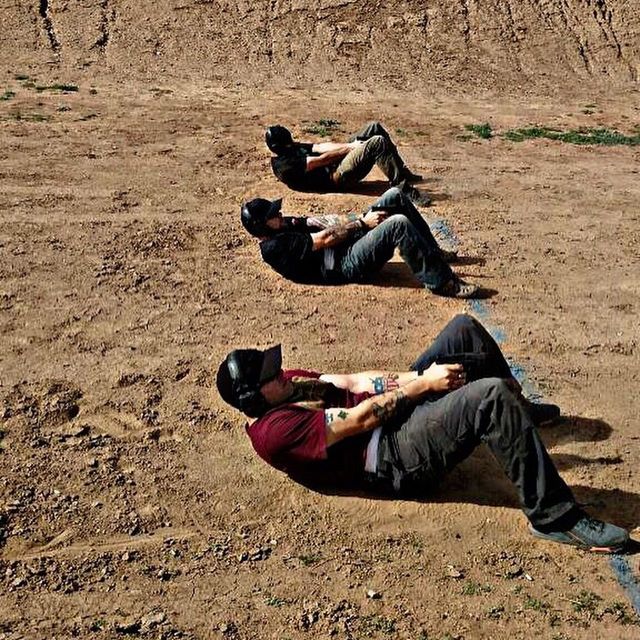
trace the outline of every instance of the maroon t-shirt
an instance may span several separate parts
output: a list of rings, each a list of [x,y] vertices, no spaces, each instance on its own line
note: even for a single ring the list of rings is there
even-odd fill
[[[324,408],[351,408],[372,395],[368,393],[356,394],[319,380],[320,373],[302,370],[286,370],[283,375],[300,385],[301,400],[314,408],[294,404],[286,404],[270,410],[252,424],[247,426],[247,432],[255,450],[264,461],[287,474],[293,479],[308,486],[352,484],[363,480],[366,449],[372,434],[366,433],[348,437],[327,448]]]

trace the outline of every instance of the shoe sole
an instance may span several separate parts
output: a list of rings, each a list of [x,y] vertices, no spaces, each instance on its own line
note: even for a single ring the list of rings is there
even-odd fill
[[[567,535],[573,538],[572,540],[564,541],[554,539],[541,534],[530,527],[529,530],[533,536],[539,539],[558,544],[563,544],[575,547],[588,552],[604,554],[614,554],[623,550],[627,544],[628,540],[616,546],[606,547],[590,546],[575,536],[568,532],[566,532]]]

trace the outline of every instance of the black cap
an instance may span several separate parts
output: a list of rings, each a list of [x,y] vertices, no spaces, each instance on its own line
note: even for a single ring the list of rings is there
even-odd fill
[[[269,407],[260,391],[261,386],[276,377],[281,370],[282,358],[281,345],[276,345],[263,351],[255,349],[244,349],[232,351],[221,364],[217,373],[216,384],[218,391],[225,402],[252,417],[260,417]]]
[[[265,224],[268,220],[277,216],[281,209],[282,199],[273,200],[273,201],[261,198],[256,198],[244,203],[241,207],[241,221],[245,229],[252,235],[258,237],[262,237],[272,235],[274,231]]]
[[[280,125],[272,125],[267,128],[265,134],[265,142],[270,150],[277,155],[279,155],[286,151],[293,143],[293,137],[290,131],[286,128]]]

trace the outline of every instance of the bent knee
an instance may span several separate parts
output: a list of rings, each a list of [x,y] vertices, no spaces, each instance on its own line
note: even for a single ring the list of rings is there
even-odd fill
[[[381,152],[387,149],[387,142],[385,138],[381,135],[375,135],[371,137],[366,141],[367,147],[375,150]]]
[[[395,204],[399,201],[403,201],[405,197],[400,188],[394,186],[385,191],[381,197],[376,204],[385,205],[391,204],[391,203]]]
[[[490,396],[503,398],[507,397],[511,397],[514,395],[514,391],[512,387],[506,379],[497,377],[489,377],[487,378],[483,378],[470,383],[468,384],[474,386],[476,390],[481,392],[484,397]]]
[[[474,328],[480,325],[477,319],[472,316],[468,314],[457,314],[447,325],[458,330],[465,330]]]
[[[403,214],[395,214],[388,217],[380,224],[382,225],[393,226],[397,228],[405,229],[413,226],[412,225],[408,218]]]

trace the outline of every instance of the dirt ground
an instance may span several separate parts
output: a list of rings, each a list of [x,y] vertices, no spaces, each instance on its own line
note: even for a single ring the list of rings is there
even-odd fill
[[[455,313],[472,311],[504,338],[504,349],[525,374],[528,388],[561,405],[565,418],[542,435],[564,477],[592,512],[628,528],[640,539],[640,390],[639,146],[580,146],[549,140],[507,141],[501,133],[530,123],[565,129],[604,127],[632,134],[639,125],[639,23],[632,0],[530,3],[437,3],[423,11],[417,2],[379,4],[347,2],[175,2],[145,12],[146,2],[14,2],[0,11],[8,35],[0,49],[0,393],[0,640],[143,638],[387,638],[414,639],[531,638],[638,638],[638,554],[612,560],[530,538],[512,489],[488,453],[479,451],[423,502],[315,494],[264,465],[252,451],[240,417],[219,401],[212,378],[221,359],[232,347],[282,344],[286,363],[334,372],[379,368],[403,369]],[[400,261],[392,263],[374,284],[335,288],[292,285],[261,265],[256,245],[239,225],[239,203],[250,196],[283,197],[287,213],[364,210],[372,195],[291,193],[271,177],[263,127],[280,121],[305,138],[304,128],[328,118],[338,121],[337,138],[376,118],[387,124],[412,168],[424,174],[435,204],[422,212],[440,229],[445,220],[468,263],[456,269],[467,279],[497,292],[478,306],[435,297],[417,287]],[[496,135],[483,141],[469,133],[464,125],[490,122]],[[614,570],[623,561],[632,587],[623,589]],[[271,23],[268,39],[258,27]]]

